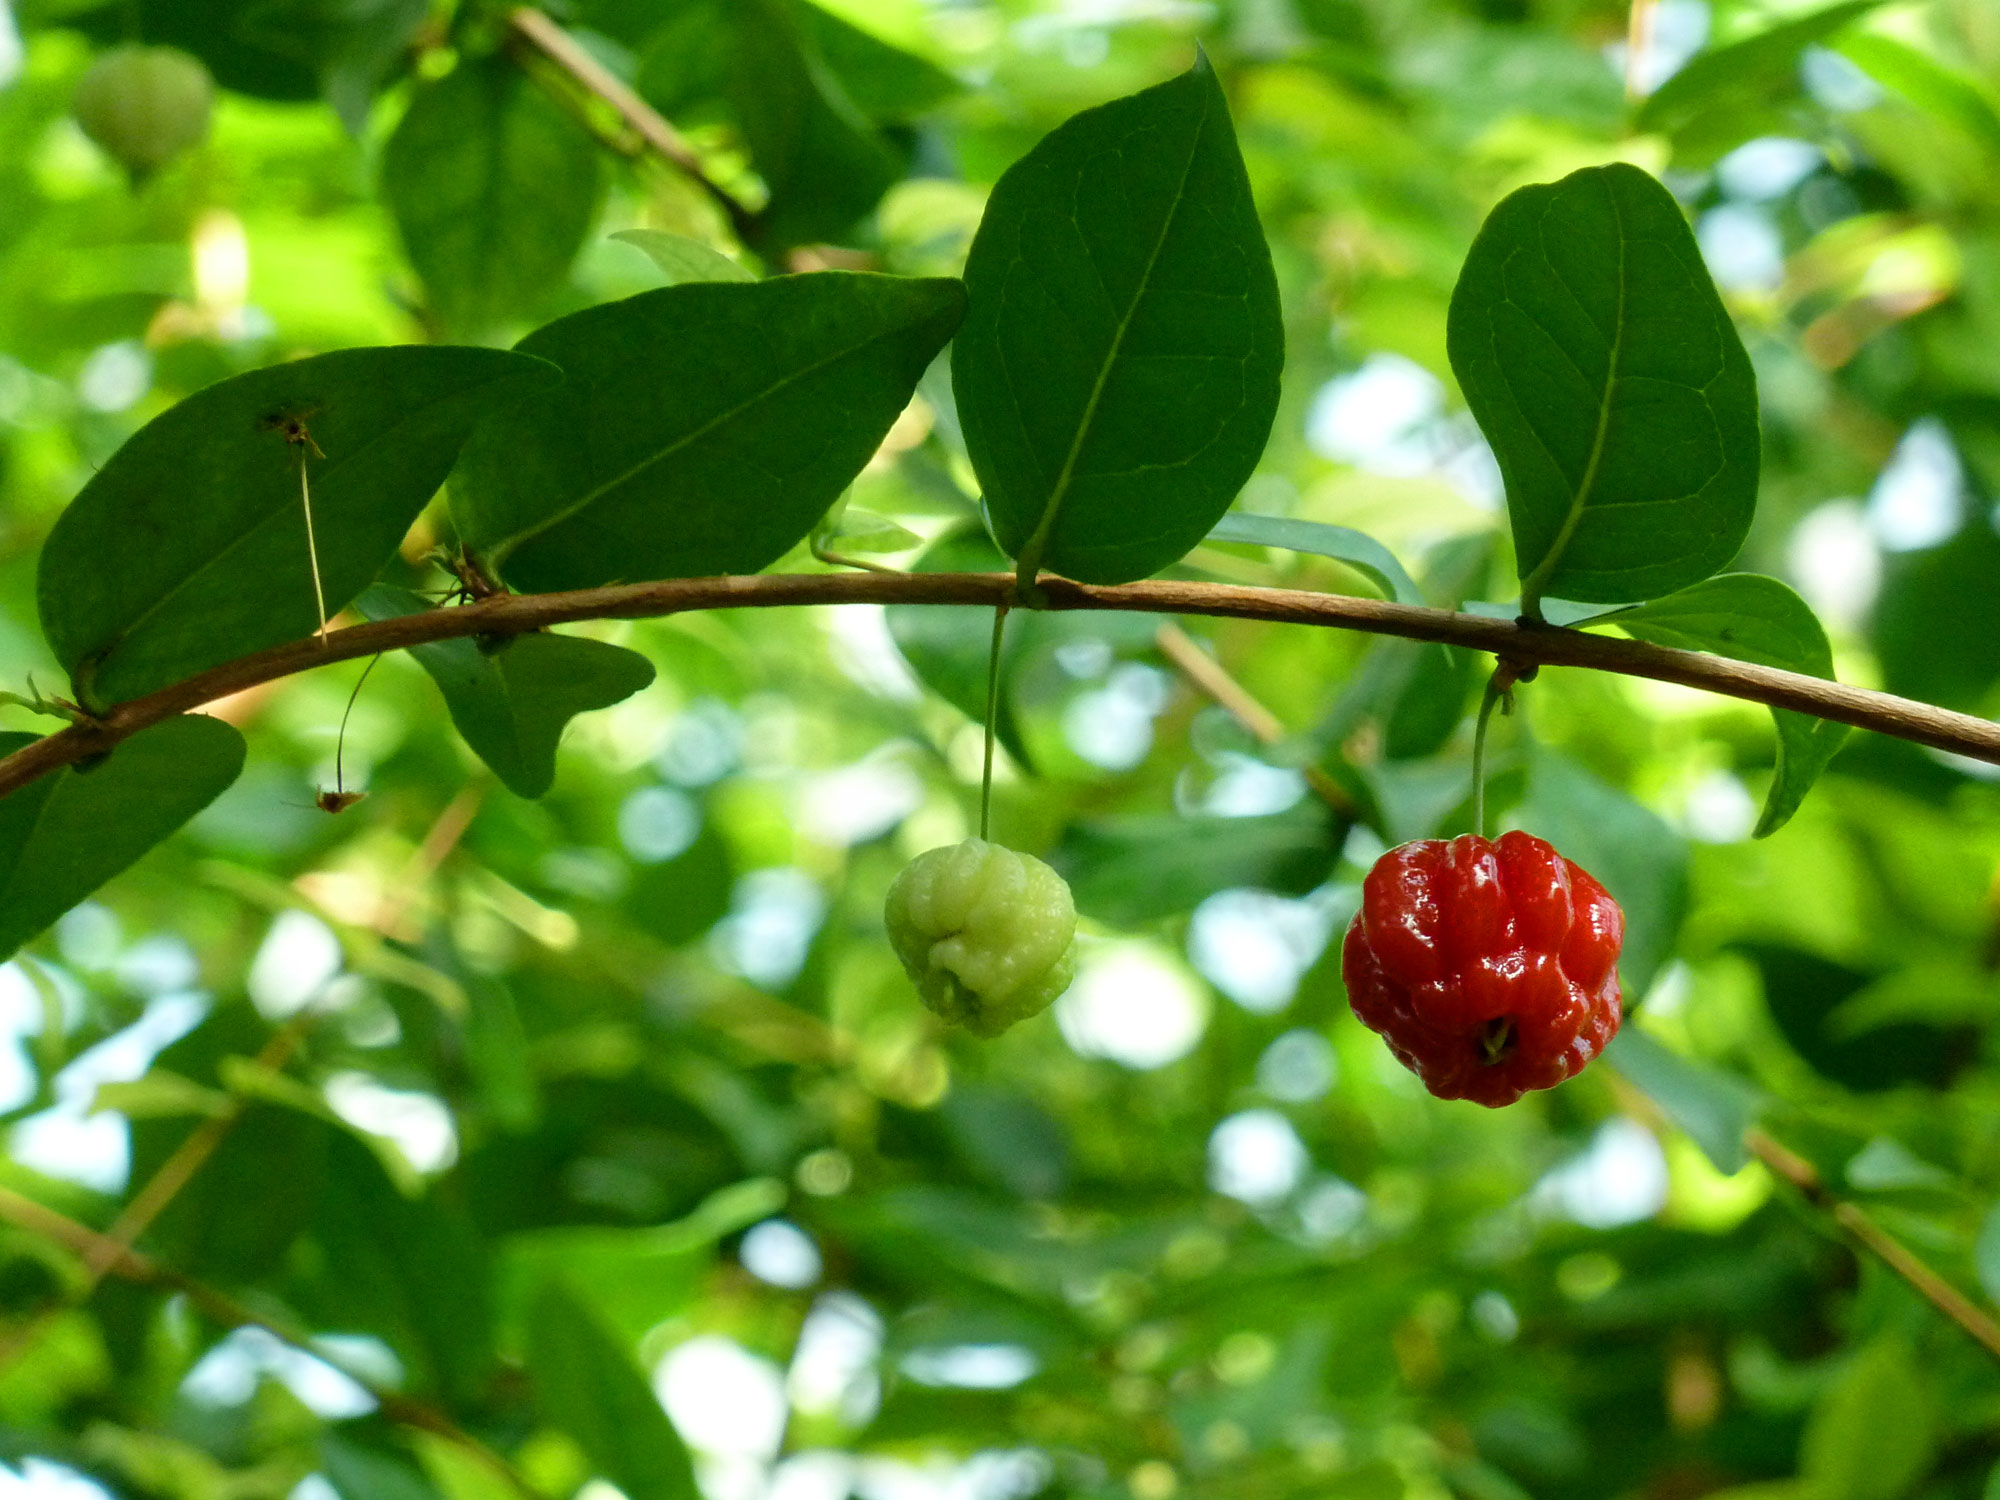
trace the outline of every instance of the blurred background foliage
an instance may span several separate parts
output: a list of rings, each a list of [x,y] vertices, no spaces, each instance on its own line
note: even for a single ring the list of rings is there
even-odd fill
[[[1346,1012],[1336,950],[1363,869],[1389,842],[1464,828],[1473,663],[1443,650],[1235,622],[1187,627],[1281,726],[1254,736],[1183,675],[1188,642],[1139,617],[1021,618],[1007,664],[997,835],[1064,868],[1087,918],[1080,980],[1053,1014],[988,1045],[938,1032],[883,941],[880,899],[905,858],[965,834],[976,801],[984,618],[864,607],[591,626],[659,664],[656,686],[571,728],[551,795],[524,802],[469,758],[413,662],[385,659],[352,710],[342,769],[365,803],[321,813],[355,663],[220,705],[252,738],[249,772],[187,830],[0,971],[7,1191],[101,1229],[192,1130],[222,1142],[138,1244],[169,1279],[106,1282],[15,1212],[0,1248],[0,1495],[189,1500],[613,1500],[1024,1500],[1030,1496],[1788,1496],[1825,1500],[2000,1496],[2000,1369],[1732,1141],[1750,1110],[1843,1194],[1986,1306],[2000,1293],[1999,795],[1990,769],[1861,735],[1779,836],[1747,841],[1774,754],[1763,711],[1650,683],[1545,670],[1501,739],[1500,807],[1611,883],[1631,916],[1626,985],[1653,1069],[1607,1067],[1501,1113],[1433,1101]],[[1291,344],[1280,425],[1241,509],[1357,526],[1390,544],[1436,604],[1511,598],[1495,471],[1446,368],[1445,302],[1473,230],[1507,190],[1615,158],[1657,171],[1684,203],[1755,358],[1764,403],[1765,491],[1743,565],[1787,577],[1828,620],[1842,677],[1988,715],[2000,710],[2000,10],[1989,1],[1639,0],[569,0],[549,13],[678,128],[740,215],[648,153],[616,114],[474,0],[0,0],[0,655],[8,688],[59,681],[32,624],[37,546],[86,475],[151,414],[222,375],[336,346],[446,338],[504,343],[541,320],[662,283],[623,229],[668,230],[765,270],[844,266],[954,274],[995,176],[1065,115],[1171,75],[1203,41],[1225,79],[1280,274]],[[832,548],[948,543],[926,566],[977,555],[976,506],[940,370],[856,486]],[[92,58],[132,38],[191,50],[219,83],[207,142],[134,182],[68,114]],[[1215,578],[1367,593],[1369,579],[1325,558],[1214,544],[1186,565]],[[1681,1131],[1653,1101],[1676,1054],[1701,1066]]]

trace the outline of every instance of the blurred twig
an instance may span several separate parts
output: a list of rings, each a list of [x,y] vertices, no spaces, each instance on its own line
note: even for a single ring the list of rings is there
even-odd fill
[[[242,1304],[229,1295],[177,1271],[115,1239],[11,1189],[0,1187],[0,1220],[59,1243],[82,1258],[87,1269],[97,1267],[96,1275],[111,1274],[128,1281],[180,1293],[207,1319],[227,1328],[253,1327],[338,1368],[338,1363],[303,1333]],[[461,1447],[509,1485],[524,1500],[545,1500],[501,1455],[464,1430],[444,1411],[423,1401],[380,1388],[351,1371],[342,1370],[376,1400],[384,1417],[400,1425],[431,1432]]]
[[[1711,655],[1534,622],[1510,621],[1419,606],[1316,592],[1167,579],[1093,586],[1045,574],[1038,584],[1042,607],[1225,617],[1341,629],[1453,645],[1501,657],[1519,666],[1573,666],[1669,682],[1870,730],[2000,766],[2000,723],[1835,681]],[[0,760],[0,797],[64,766],[107,752],[128,736],[221,697],[308,670],[385,651],[471,636],[507,636],[585,620],[654,618],[705,610],[851,604],[979,605],[1019,602],[1011,573],[777,574],[662,580],[547,594],[502,595],[469,604],[353,626],[242,657],[149,695],[110,707],[88,724],[73,724]]]
[[[712,179],[695,151],[665,118],[538,7],[520,5],[509,14],[508,21],[513,32],[554,65],[583,91],[607,104],[650,150],[686,174],[723,209],[738,237],[748,242],[756,232],[756,217],[742,202]]]
[[[1281,721],[1180,627],[1167,621],[1156,632],[1156,646],[1192,685],[1220,706],[1262,745],[1275,746],[1287,736]],[[1307,786],[1328,805],[1345,814],[1356,811],[1352,797],[1318,766],[1300,768]]]
[[[1837,1197],[1827,1187],[1812,1164],[1755,1127],[1745,1135],[1745,1147],[1768,1168],[1795,1187],[1807,1201],[1833,1219],[1842,1230],[1993,1355],[2000,1360],[2000,1324],[1857,1207]]]

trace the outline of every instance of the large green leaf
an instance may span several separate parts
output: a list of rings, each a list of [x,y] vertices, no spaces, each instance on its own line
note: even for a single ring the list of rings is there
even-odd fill
[[[529,589],[579,588],[615,581],[756,571],[800,541],[870,458],[962,315],[963,292],[957,282],[830,272],[740,284],[696,283],[665,288],[570,316],[533,333],[518,347],[560,365],[568,379],[482,429],[466,447],[451,498],[462,537],[512,582]]]
[[[1862,1348],[1814,1406],[1801,1442],[1800,1471],[1814,1494],[1832,1500],[1892,1500],[1908,1491],[1929,1469],[1934,1455],[1937,1421],[1927,1390],[1927,1382],[1910,1349],[1898,1336],[1887,1333]]]
[[[1654,178],[1630,165],[1612,164],[1518,190],[1494,210],[1471,247],[1449,306],[1447,349],[1472,411],[1488,438],[1504,477],[1526,609],[1532,611],[1545,593],[1582,601],[1622,602],[1652,598],[1706,578],[1733,558],[1747,531],[1757,492],[1760,451],[1753,370],[1676,201]]]
[[[1832,652],[1823,627],[1805,601],[1780,580],[1759,574],[1730,574],[1709,579],[1647,604],[1601,617],[1591,622],[1614,624],[1636,638],[1669,647],[1705,652],[1830,679],[1834,678]],[[1777,769],[1754,835],[1764,837],[1785,824],[1848,735],[1848,726],[1790,710],[1772,709],[1778,737]]]
[[[1219,82],[1205,57],[1185,76],[1079,115],[1052,133],[1000,179],[969,255],[967,325],[953,347],[953,377],[966,441],[997,539],[1027,578],[1040,566],[1089,582],[1116,583],[1145,576],[1183,556],[1214,527],[1258,462],[1275,416],[1284,339],[1275,277]]]
[[[128,738],[99,763],[52,772],[0,799],[0,958],[10,954],[185,823],[235,781],[245,758],[244,740],[230,725],[211,717],[185,714]],[[0,757],[24,748],[37,737],[17,733],[0,735]]]
[[[549,1283],[536,1298],[530,1317],[528,1359],[542,1415],[580,1444],[595,1470],[633,1500],[696,1500],[698,1493],[688,1452],[628,1352],[602,1326],[588,1304],[558,1283]]]
[[[382,190],[410,257],[438,314],[451,329],[478,338],[527,313],[560,282],[589,232],[601,187],[598,149],[587,132],[508,57],[466,60],[444,79],[421,88],[383,152]]]
[[[341,608],[374,579],[437,489],[474,423],[500,403],[556,376],[547,365],[515,354],[472,348],[403,346],[335,352],[234,377],[195,394],[147,424],[113,455],[57,521],[42,552],[38,585],[41,626],[84,702],[98,706],[134,698],[237,656],[308,635],[319,625],[299,468],[305,463],[320,576],[329,613]],[[290,441],[284,423],[301,420],[312,446]]]
[[[610,706],[648,687],[656,675],[650,660],[630,650],[585,638],[535,633],[492,642],[463,637],[412,647],[411,653],[439,686],[456,729],[509,789],[524,797],[539,798],[553,786],[557,747],[571,717]],[[428,602],[407,591],[379,585],[363,594],[358,606],[371,621],[424,612]]]

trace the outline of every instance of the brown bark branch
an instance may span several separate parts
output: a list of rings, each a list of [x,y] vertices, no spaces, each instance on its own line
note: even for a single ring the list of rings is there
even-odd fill
[[[1669,682],[1852,725],[1993,764],[2000,764],[2000,724],[1887,694],[1725,658],[1573,630],[1339,595],[1194,581],[1152,580],[1120,585],[1088,585],[1046,575],[1040,583],[1047,608],[1227,617],[1343,629],[1461,646],[1525,665],[1574,666]],[[702,610],[848,604],[997,605],[1016,601],[1013,574],[784,574],[668,580],[537,595],[501,595],[468,605],[347,627],[246,656],[111,709],[93,723],[73,725],[0,760],[0,797],[64,765],[107,751],[133,733],[222,697],[316,667],[445,639],[517,634],[590,619],[641,619]]]
[[[709,176],[697,153],[669,122],[626,83],[611,72],[543,11],[533,6],[519,6],[508,15],[511,29],[585,92],[605,102],[648,148],[686,174],[723,209],[738,237],[748,242],[756,231],[756,215]]]
[[[1813,1165],[1758,1128],[1745,1135],[1745,1147],[1767,1167],[1798,1190],[1811,1205],[1828,1215],[1837,1226],[1996,1358],[2000,1360],[2000,1324],[1908,1249],[1900,1240],[1869,1218],[1860,1208],[1835,1196],[1825,1185]]]

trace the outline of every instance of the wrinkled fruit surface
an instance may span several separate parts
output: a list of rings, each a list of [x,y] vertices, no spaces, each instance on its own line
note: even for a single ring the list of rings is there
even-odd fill
[[[899,874],[886,897],[886,921],[891,944],[927,1006],[945,1020],[988,1038],[1045,1009],[1069,986],[1074,974],[1075,911],[1069,887],[1048,865],[1034,858],[976,838],[923,853]]]
[[[1343,971],[1353,1011],[1436,1096],[1499,1106],[1572,1077],[1601,1052],[1621,1024],[1621,1000],[1616,964],[1623,938],[1623,913],[1601,884],[1542,840],[1511,831],[1495,842],[1474,836],[1406,843],[1382,855],[1364,881],[1362,907],[1344,940]]]
[[[191,55],[170,47],[127,45],[111,49],[98,59],[78,83],[73,102],[74,117],[88,136],[135,175],[144,176],[207,137],[214,89],[205,65]]]

